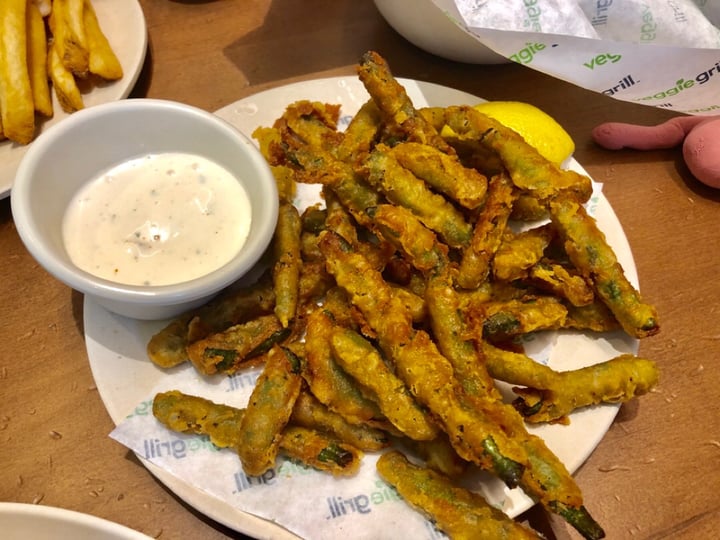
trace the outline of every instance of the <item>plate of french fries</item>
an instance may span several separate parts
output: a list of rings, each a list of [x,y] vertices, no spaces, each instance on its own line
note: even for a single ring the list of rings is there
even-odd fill
[[[637,357],[639,340],[659,331],[655,309],[641,299],[631,249],[610,204],[573,158],[562,168],[550,165],[516,135],[471,108],[482,98],[432,83],[394,78],[383,58],[369,51],[358,65],[358,78],[338,77],[291,84],[239,100],[215,113],[257,141],[278,179],[281,209],[273,248],[251,281],[238,284],[208,305],[171,321],[134,321],[114,315],[85,299],[84,326],[89,360],[98,391],[117,428],[111,436],[134,451],[153,474],[193,507],[237,531],[261,538],[438,538],[436,527],[452,538],[470,538],[481,529],[488,537],[539,538],[516,517],[536,503],[567,520],[584,538],[601,539],[605,534],[583,503],[582,491],[572,476],[603,438],[623,401],[637,398],[657,384],[657,368],[652,361]]]
[[[128,97],[142,68],[147,48],[147,32],[143,13],[138,0],[115,1],[111,0],[4,0],[0,5],[0,197],[6,197],[11,190],[16,170],[28,146],[42,132],[79,109]]]

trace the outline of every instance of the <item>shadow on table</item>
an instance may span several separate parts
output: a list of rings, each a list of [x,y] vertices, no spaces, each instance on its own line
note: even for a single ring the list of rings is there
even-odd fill
[[[395,32],[386,30],[387,25],[372,2],[327,2],[320,0],[307,0],[303,2],[292,0],[274,0],[270,5],[262,26],[226,47],[224,53],[246,76],[251,86],[297,77],[311,73],[317,73],[355,64],[366,50],[375,49],[392,61],[391,51],[410,50],[417,56],[417,50]],[[318,15],[300,29],[297,24],[298,20],[308,21],[305,15],[309,11]],[[373,17],[377,17],[377,24],[367,24]],[[332,26],[327,25],[328,20],[336,21]],[[283,72],[278,72],[278,66],[282,66]],[[321,49],[323,54],[313,54]],[[429,59],[435,58],[428,54]]]

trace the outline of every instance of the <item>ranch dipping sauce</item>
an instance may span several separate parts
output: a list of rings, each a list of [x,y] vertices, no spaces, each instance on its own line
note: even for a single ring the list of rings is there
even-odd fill
[[[62,234],[67,253],[75,265],[96,276],[122,284],[151,286],[174,284],[200,277],[220,267],[232,259],[242,248],[248,236],[251,220],[250,202],[244,189],[232,174],[216,163],[198,155],[179,153],[157,153],[129,160],[106,171],[83,186],[74,197],[64,215]]]

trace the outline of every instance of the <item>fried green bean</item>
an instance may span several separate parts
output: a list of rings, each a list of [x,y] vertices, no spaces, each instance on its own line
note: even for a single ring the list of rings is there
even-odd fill
[[[212,334],[187,346],[187,353],[190,360],[198,371],[207,375],[218,373],[232,374],[241,368],[258,362],[260,354],[289,336],[289,329],[284,329],[274,315],[263,315],[247,322],[232,326],[226,330]]]
[[[147,354],[151,361],[156,365],[163,368],[169,368],[186,362],[188,359],[186,348],[188,344],[187,334],[188,326],[194,315],[191,313],[186,313],[174,319],[159,331],[152,336],[146,347]]]
[[[457,390],[448,392],[452,386],[453,368],[444,365],[431,339],[424,332],[417,332],[403,350],[403,356],[398,363],[398,368],[404,375],[404,379],[419,400],[435,413],[449,435],[458,454],[464,458],[495,474],[509,486],[518,486],[535,501],[552,511],[556,508],[572,508],[577,512],[569,515],[578,519],[571,525],[584,527],[578,531],[588,538],[599,538],[602,530],[592,519],[582,504],[582,495],[574,480],[560,460],[547,447],[542,439],[527,432],[520,416],[511,414],[505,409],[496,406],[497,400],[474,396],[466,402],[463,397],[459,398]],[[596,524],[591,528],[587,528],[590,523]]]
[[[534,222],[547,219],[548,215],[546,206],[534,196],[525,192],[519,194],[513,206],[513,210],[510,219],[521,222]]]
[[[327,259],[328,269],[340,286],[347,290],[352,302],[364,313],[369,325],[377,332],[379,347],[395,365],[396,372],[419,402],[428,409],[448,434],[453,447],[461,457],[495,474],[511,487],[520,486],[529,496],[549,510],[561,509],[587,538],[601,538],[603,533],[582,504],[582,495],[574,480],[562,463],[547,447],[541,439],[527,432],[521,421],[499,428],[499,418],[490,416],[484,411],[492,411],[492,406],[472,407],[461,397],[464,393],[455,377],[453,366],[438,350],[436,345],[425,331],[413,329],[410,317],[394,297],[379,273],[375,271],[337,235],[326,230],[321,236],[320,246]],[[473,400],[474,405],[491,399],[479,397]]]
[[[541,260],[554,234],[549,225],[542,225],[516,234],[510,233],[505,234],[493,257],[492,264],[493,277],[498,280],[511,281],[528,276],[530,269]]]
[[[393,252],[392,247],[379,240],[371,242],[360,238],[357,225],[351,213],[343,204],[335,191],[327,186],[323,186],[322,192],[326,202],[327,212],[326,229],[332,230],[338,233],[348,242],[363,253],[373,264],[377,268],[383,268]],[[363,210],[363,219],[366,219],[366,225],[370,224],[368,214],[374,207],[370,207]]]
[[[476,317],[480,320],[482,327],[482,336],[486,339],[491,341],[506,340],[512,337],[540,330],[552,330],[564,327],[567,315],[567,308],[558,298],[549,296],[531,296],[521,299],[498,302],[488,302],[483,305],[481,314],[470,314],[471,319]]]
[[[214,402],[200,397],[184,394],[176,390],[158,393],[153,399],[153,415],[171,430],[182,433],[190,433],[208,436],[212,443],[219,448],[230,448],[237,451],[240,441],[239,424],[246,410]],[[362,457],[362,451],[349,444],[334,439],[314,430],[300,426],[288,425],[280,436],[279,450],[283,455],[317,469],[338,476],[347,476],[355,473],[359,467]]]
[[[382,200],[378,192],[368,185],[366,181],[355,172],[352,165],[335,158],[331,153],[315,149],[310,149],[304,146],[300,146],[286,149],[286,157],[297,169],[297,173],[300,180],[305,183],[318,184],[331,188],[338,198],[340,202],[360,225],[369,225],[369,219],[366,210],[375,206]]]
[[[275,300],[274,312],[283,327],[287,328],[296,315],[299,298],[299,282],[302,263],[301,254],[301,235],[302,225],[299,213],[296,207],[288,202],[280,205],[273,245],[273,251],[274,261],[272,271]]]
[[[623,402],[646,393],[658,384],[659,373],[654,362],[628,354],[623,354],[609,360],[581,368],[559,372],[520,353],[507,351],[485,344],[484,349],[488,368],[495,378],[524,388],[513,388],[519,398],[513,403],[526,420],[531,423],[548,422],[567,422],[567,415],[577,409],[595,404]]]
[[[516,186],[542,201],[546,201],[561,194],[582,203],[588,200],[592,192],[592,184],[588,177],[571,170],[563,170],[543,157],[516,132],[470,106],[450,106],[445,109],[445,120],[448,126],[461,137],[475,139],[498,154]]]
[[[187,349],[189,344],[206,337],[213,333],[224,330],[230,326],[258,316],[271,313],[275,301],[269,274],[265,274],[253,285],[226,291],[208,304],[179,316],[151,337],[146,348],[148,356],[154,364],[164,368],[169,368],[189,360]]]
[[[289,457],[322,471],[329,472],[335,476],[350,476],[355,474],[360,467],[363,455],[361,450],[345,442],[330,438],[319,432],[299,426],[289,425],[281,435],[279,450]]]
[[[258,379],[249,399],[247,407],[239,425],[239,436],[237,449],[244,471],[249,475],[260,475],[274,466],[283,432],[291,416],[294,404],[300,392],[302,384],[299,359],[287,349],[275,346],[266,354],[264,368]]]
[[[326,227],[327,213],[327,208],[323,208],[319,202],[315,204],[307,207],[302,213],[300,217],[301,221],[302,231],[315,234],[319,234]]]
[[[353,117],[344,132],[343,138],[335,152],[336,157],[340,160],[352,164],[359,162],[365,154],[367,154],[379,136],[382,122],[382,115],[375,102],[371,98],[364,103]]]
[[[430,323],[434,337],[440,351],[451,363],[456,376],[466,395],[470,397],[490,397],[499,401],[501,396],[485,367],[482,352],[478,350],[479,339],[469,340],[468,324],[458,294],[453,286],[451,273],[446,269],[428,279],[426,294]]]
[[[591,286],[587,279],[581,275],[575,270],[566,268],[562,265],[544,259],[539,261],[529,269],[529,276],[530,280],[539,287],[549,291],[559,297],[564,298],[572,305],[578,307],[587,305],[593,302],[595,295]]]
[[[311,309],[314,304],[322,298],[329,288],[334,287],[334,282],[326,271],[323,260],[314,260],[316,261],[305,260],[301,268],[298,289],[298,310],[302,311],[307,308]],[[296,317],[295,324],[292,325],[293,334],[298,335],[302,333],[303,318],[302,313]]]
[[[385,417],[401,432],[412,440],[433,440],[438,434],[438,427],[413,398],[408,389],[391,371],[380,354],[371,343],[356,332],[348,328],[336,327],[333,332],[331,343],[335,358],[342,368],[356,380],[362,387],[371,392]]]
[[[283,155],[282,144],[282,137],[279,129],[272,127],[259,127],[252,133],[252,137],[258,141],[261,152],[270,166],[277,185],[279,197],[281,201],[291,202],[297,191],[297,184],[293,169],[285,165],[279,164],[279,156]]]
[[[589,304],[581,306],[568,305],[568,314],[566,318],[565,328],[580,330],[586,330],[596,332],[608,332],[622,329],[617,320],[607,306],[598,299]]]
[[[425,183],[399,164],[392,154],[389,147],[379,143],[373,150],[363,164],[364,175],[368,182],[382,192],[393,203],[408,208],[429,228],[437,233],[449,246],[458,248],[467,245],[470,241],[472,229],[461,212],[442,196],[431,191]]]
[[[302,391],[295,403],[290,422],[293,425],[328,433],[339,440],[347,443],[363,451],[378,451],[388,446],[390,441],[387,433],[380,429],[364,424],[351,424],[341,415],[330,410],[317,399],[314,395],[307,391]]]
[[[435,233],[421,223],[417,217],[409,210],[401,206],[383,204],[369,210],[369,214],[373,219],[373,224],[386,240],[407,257],[413,267],[423,274],[447,265],[448,261],[448,250],[446,245],[439,242]]]
[[[523,419],[513,407],[504,403],[486,366],[484,342],[474,343],[463,338],[467,333],[459,308],[459,301],[449,276],[441,273],[432,277],[428,285],[427,298],[434,336],[442,353],[451,363],[464,392],[463,397],[477,410],[486,411],[500,429],[510,437],[519,441],[527,455],[529,466],[524,472],[520,482],[528,494],[553,511],[563,510],[565,518],[587,538],[600,538],[605,534],[582,505],[582,498],[578,488],[563,465],[540,438],[527,432]]]
[[[412,453],[418,456],[428,468],[435,470],[451,478],[460,478],[462,474],[468,470],[470,463],[459,456],[451,444],[447,434],[442,430],[435,439],[428,441],[415,441],[408,439],[402,440],[402,445],[408,447]]]
[[[448,153],[453,153],[452,149],[443,139],[429,122],[415,108],[404,87],[395,79],[385,59],[373,51],[368,51],[361,57],[358,69],[358,76],[367,91],[382,113],[385,120],[397,127],[408,140],[428,144]]]
[[[565,249],[573,264],[587,279],[591,280],[598,296],[609,308],[625,331],[631,336],[642,338],[656,334],[660,328],[655,307],[643,302],[639,293],[627,278],[613,250],[608,244],[603,233],[598,227],[595,219],[589,216],[582,205],[570,199],[556,199],[548,203],[552,221],[564,243]]]
[[[472,540],[483,538],[502,540],[540,539],[537,534],[510,518],[500,510],[492,506],[479,494],[453,484],[449,478],[430,469],[411,464],[403,454],[397,451],[391,451],[383,454],[378,460],[376,467],[381,477],[396,488],[405,501],[431,519],[437,527],[454,540]]]
[[[348,242],[354,245],[359,245],[358,230],[356,224],[348,210],[344,207],[337,195],[329,186],[323,186],[322,191],[327,211],[324,229],[332,230],[338,233]]]
[[[503,173],[490,178],[487,199],[484,206],[475,223],[470,241],[463,253],[456,279],[459,286],[466,289],[475,289],[489,277],[492,260],[502,241],[512,208],[516,193],[510,179]]]
[[[281,118],[276,121],[276,125],[288,129],[305,144],[312,148],[327,151],[333,151],[342,141],[342,134],[336,130],[340,107],[336,105],[307,100],[299,100],[287,106]]]
[[[406,288],[395,284],[389,284],[394,294],[401,302],[405,309],[407,309],[411,315],[413,322],[420,324],[426,321],[427,313],[427,308],[425,299]]]
[[[337,363],[331,349],[331,340],[335,318],[331,305],[313,310],[308,316],[305,343],[305,361],[303,367],[303,376],[314,395],[331,410],[339,414],[349,422],[354,424],[378,422],[383,418],[378,405],[364,396],[354,380],[345,373]]]
[[[238,438],[239,433],[238,427],[245,410],[223,404],[215,403],[205,398],[185,394],[177,390],[157,393],[153,400],[153,416],[170,429],[177,432],[207,435],[212,443],[219,448],[231,448],[236,449],[239,443]]]
[[[476,209],[483,203],[487,189],[488,179],[475,169],[464,167],[456,155],[449,155],[430,146],[414,142],[405,142],[395,145],[392,149],[392,154],[402,166],[409,170],[417,177],[423,180],[433,188],[468,209]]]
[[[506,457],[495,451],[494,436],[504,437],[490,421],[480,419],[461,406],[455,392],[457,383],[454,377],[452,366],[437,350],[427,334],[413,329],[410,315],[402,306],[379,274],[371,269],[362,256],[351,251],[338,235],[326,231],[322,236],[320,245],[327,258],[329,271],[334,275],[339,285],[347,290],[353,303],[362,311],[371,327],[377,332],[380,348],[395,365],[398,374],[421,404],[427,407],[450,435],[450,439],[460,456],[498,474],[510,485],[517,485],[522,466],[515,457],[523,461],[523,452],[517,448],[515,441],[505,441],[513,451],[511,457]]]

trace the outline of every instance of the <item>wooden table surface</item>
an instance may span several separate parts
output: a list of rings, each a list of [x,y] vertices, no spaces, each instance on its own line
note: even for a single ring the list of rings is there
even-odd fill
[[[662,332],[641,342],[640,354],[659,363],[662,379],[657,391],[623,406],[600,445],[576,474],[590,511],[606,529],[608,538],[712,538],[720,528],[720,424],[714,399],[720,398],[720,254],[720,192],[708,189],[692,178],[682,161],[680,150],[609,152],[592,144],[590,130],[602,121],[617,120],[650,124],[672,117],[669,112],[622,102],[572,86],[516,64],[480,66],[455,63],[427,54],[404,40],[387,25],[369,0],[297,1],[244,0],[141,0],[149,33],[149,54],[133,96],[178,100],[212,111],[258,91],[300,80],[337,75],[354,75],[355,63],[364,51],[374,48],[389,60],[395,74],[457,88],[486,98],[532,102],[558,119],[576,141],[575,157],[604,188],[632,246],[644,298],[658,307]],[[0,202],[0,500],[57,506],[103,517],[159,538],[245,538],[196,512],[158,482],[130,452],[107,436],[114,426],[101,401],[88,364],[82,322],[82,297],[48,275],[28,254],[13,225],[9,199]],[[552,539],[578,538],[565,524],[535,508],[522,516]]]

